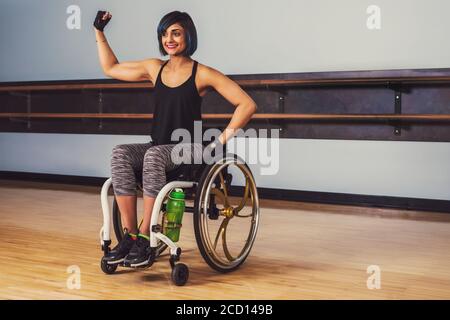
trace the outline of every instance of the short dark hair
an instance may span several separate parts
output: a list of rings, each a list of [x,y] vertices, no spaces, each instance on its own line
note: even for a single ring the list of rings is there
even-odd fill
[[[167,55],[167,54],[162,43],[162,36],[165,31],[172,25],[178,23],[182,26],[185,32],[185,37],[187,45],[183,53],[184,56],[189,56],[193,55],[197,48],[197,34],[195,26],[190,16],[186,12],[174,11],[165,15],[161,20],[158,26],[157,31],[160,52],[163,56]]]

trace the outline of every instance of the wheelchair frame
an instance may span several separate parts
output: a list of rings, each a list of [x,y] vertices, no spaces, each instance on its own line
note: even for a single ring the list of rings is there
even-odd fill
[[[172,268],[172,280],[177,285],[184,285],[189,275],[188,267],[182,263],[177,263],[180,259],[182,249],[163,233],[162,226],[158,223],[160,212],[164,210],[164,201],[169,193],[175,188],[189,189],[196,188],[196,198],[194,207],[186,207],[185,212],[193,211],[194,215],[194,227],[197,243],[204,259],[212,268],[221,272],[228,272],[237,269],[246,259],[254,242],[259,222],[259,203],[257,189],[251,171],[245,163],[235,155],[228,154],[218,162],[204,167],[199,181],[183,181],[177,180],[168,182],[159,192],[154,203],[150,225],[150,260],[141,265],[132,267],[150,267],[154,262],[159,254],[158,249],[158,240],[170,248],[170,256],[169,261]],[[219,217],[219,213],[229,219],[235,215],[239,216],[238,212],[244,207],[248,199],[249,191],[252,201],[252,229],[246,241],[246,247],[241,251],[241,255],[233,264],[220,266],[220,261],[216,262],[211,257],[208,251],[215,250],[219,236],[222,234],[224,250],[228,259],[233,258],[226,247],[226,229],[228,221],[225,226],[221,225],[212,249],[208,249],[207,244],[211,247],[211,240],[203,239],[200,230],[203,224],[201,220],[202,205],[209,207],[204,211],[205,217],[213,219],[210,215],[215,212]],[[211,190],[216,187],[215,180],[220,173],[220,185],[226,190],[227,183],[231,184],[231,175],[227,173],[227,181],[224,180],[221,170],[232,162],[239,160],[246,168],[241,168],[246,175],[246,183],[244,197],[238,207],[234,208],[230,206],[226,209],[219,210],[215,206],[214,195],[211,194],[214,209],[210,209],[211,203],[206,201],[210,198],[203,199],[205,191],[204,185]],[[100,241],[102,250],[105,255],[109,252],[111,243],[111,212],[108,197],[108,192],[112,185],[112,178],[108,178],[101,188],[101,201],[103,217],[103,225],[100,231]],[[101,266],[103,271],[108,274],[114,273],[119,264],[107,264],[102,257]],[[247,185],[251,179],[252,186]],[[202,195],[203,205],[199,199]],[[203,186],[199,192],[199,185]],[[177,175],[174,179],[180,179]],[[197,215],[199,221],[195,221]],[[215,193],[220,192],[215,189]],[[228,196],[226,191],[224,196]],[[240,217],[249,217],[249,215]]]

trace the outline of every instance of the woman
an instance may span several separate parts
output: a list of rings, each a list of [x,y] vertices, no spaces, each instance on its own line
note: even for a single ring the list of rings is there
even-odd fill
[[[197,35],[194,23],[187,13],[176,11],[169,13],[162,18],[158,26],[157,31],[160,52],[164,56],[169,55],[169,59],[165,61],[155,58],[130,62],[119,62],[107,42],[103,30],[112,17],[109,12],[98,11],[94,24],[100,62],[105,75],[117,79],[127,81],[150,81],[154,84],[155,109],[151,135],[152,141],[145,144],[134,144],[118,145],[113,149],[111,160],[112,181],[116,198],[122,217],[124,229],[124,238],[110,253],[105,256],[105,260],[112,264],[121,262],[132,267],[145,266],[148,262],[150,252],[149,247],[149,229],[152,210],[156,196],[166,182],[165,172],[177,167],[170,155],[175,144],[170,138],[173,131],[178,128],[186,129],[193,134],[193,122],[201,119],[200,107],[202,98],[210,89],[214,89],[236,108],[227,128],[219,135],[219,142],[223,144],[230,139],[235,131],[245,126],[256,110],[256,104],[237,84],[217,70],[199,63],[191,58],[197,47]],[[136,179],[135,172],[143,173],[144,207],[143,222],[138,230],[137,224],[136,203]],[[192,155],[203,152],[201,146],[193,144]]]

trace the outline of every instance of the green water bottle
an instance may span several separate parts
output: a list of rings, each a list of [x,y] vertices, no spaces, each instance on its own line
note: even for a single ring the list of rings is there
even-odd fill
[[[181,225],[184,212],[185,208],[185,195],[182,189],[176,188],[170,193],[166,208],[166,216],[167,222],[165,235],[170,238],[173,242],[177,242],[179,240],[180,230]]]

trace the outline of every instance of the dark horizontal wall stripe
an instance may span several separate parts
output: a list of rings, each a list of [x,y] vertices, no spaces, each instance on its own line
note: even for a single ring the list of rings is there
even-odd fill
[[[101,187],[102,185],[108,178],[104,177],[94,177],[82,176],[68,175],[50,174],[40,173],[22,172],[4,171],[0,171],[0,179],[13,180],[20,180],[38,182],[60,183],[69,184],[80,185],[97,186]]]
[[[401,108],[403,114],[450,114],[450,84],[405,84],[395,87],[387,83],[366,85],[276,86],[244,88],[257,103],[259,113],[371,114],[389,114],[395,112],[394,101],[396,90],[401,93]],[[0,112],[73,113],[153,113],[154,107],[153,90],[148,88],[135,89],[109,89],[69,90],[18,92],[0,92]],[[425,141],[450,142],[450,122],[413,122],[409,121],[385,122],[294,120],[264,120],[251,120],[246,128],[263,129],[268,128],[281,129],[280,138],[409,141]],[[152,121],[131,119],[84,119],[0,118],[0,132],[14,132],[147,135],[151,132]],[[268,74],[234,75],[229,77],[236,80],[265,80],[278,79],[285,80],[366,78],[389,77],[425,77],[450,76],[450,69],[425,69],[421,70],[393,70]],[[210,92],[203,98],[202,113],[232,113],[235,108],[216,92]],[[17,82],[0,83],[0,85],[105,84],[124,83],[113,79],[89,79],[87,80]],[[205,126],[223,128],[227,125],[228,120],[205,120]],[[396,129],[400,129],[400,134],[396,134]]]
[[[396,209],[413,210],[450,213],[450,201],[444,200],[422,199],[398,197],[348,194],[339,193],[317,192],[290,190],[282,189],[264,188],[258,187],[259,196],[263,199],[283,200],[305,202],[322,203],[344,205],[351,205],[369,207],[375,207]],[[103,177],[91,177],[33,173],[0,171],[0,179],[22,180],[59,183],[97,186],[100,188],[107,178]],[[242,187],[232,187],[229,193],[236,195],[242,195]]]

